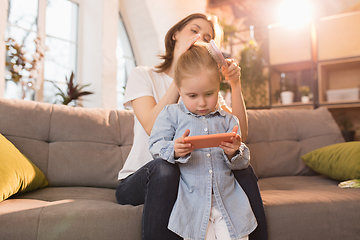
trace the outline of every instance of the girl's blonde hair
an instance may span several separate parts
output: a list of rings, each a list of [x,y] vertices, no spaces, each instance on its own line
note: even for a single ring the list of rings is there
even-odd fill
[[[175,67],[174,81],[178,88],[180,88],[182,79],[191,77],[199,75],[204,72],[208,74],[209,77],[213,78],[218,79],[220,84],[221,76],[220,71],[216,62],[210,54],[205,46],[196,44],[192,46],[185,52],[180,56]]]
[[[211,15],[207,15],[200,13],[195,13],[188,16],[181,20],[171,28],[170,28],[165,37],[165,54],[159,56],[163,61],[160,65],[156,66],[158,72],[163,72],[167,70],[171,65],[173,60],[174,54],[174,49],[176,41],[173,38],[176,32],[181,31],[188,23],[194,19],[199,19],[197,18],[203,19],[209,22],[213,30],[212,37],[219,47],[223,36],[223,32],[219,24],[216,16]]]

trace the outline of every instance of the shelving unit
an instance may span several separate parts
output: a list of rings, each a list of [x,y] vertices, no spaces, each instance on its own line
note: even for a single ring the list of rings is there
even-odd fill
[[[349,101],[329,102],[327,98],[326,91],[329,90],[356,88],[360,89],[360,57],[356,57],[358,58],[341,59],[330,61],[322,62],[318,64],[318,70],[319,82],[318,80],[319,88],[319,101],[320,105],[326,105],[330,106],[336,104],[351,106],[357,107],[360,106],[360,99]]]
[[[285,26],[277,25],[269,29],[269,51],[270,75],[269,79],[271,99],[270,107],[280,107],[282,104],[277,104],[273,94],[280,89],[280,75],[282,72],[286,74],[297,74],[310,71],[312,76],[307,75],[307,80],[305,85],[308,85],[314,95],[314,107],[323,106],[330,108],[356,108],[360,106],[360,99],[356,99],[349,101],[327,101],[327,90],[360,89],[360,11],[348,13],[322,18],[316,23],[316,29],[309,24],[297,29],[289,29]],[[295,102],[294,107],[301,103]]]
[[[360,10],[355,12],[345,13],[322,18],[318,21],[317,26],[317,46],[318,60],[319,62],[337,59],[343,59],[360,56]]]
[[[319,79],[318,83],[319,95],[319,102],[320,106],[327,106],[328,108],[353,107],[360,107],[360,98],[349,101],[342,101],[330,102],[327,98],[326,92],[329,90],[358,89],[360,92],[360,12],[350,12],[352,13],[341,14],[320,19],[318,26],[318,75]]]
[[[291,104],[285,104],[279,103],[275,96],[276,96],[276,91],[279,91],[280,87],[280,77],[281,73],[285,73],[287,77],[291,78],[291,83],[296,85],[299,87],[304,85],[309,86],[311,92],[314,92],[316,88],[316,84],[313,78],[314,72],[313,72],[315,68],[309,64],[306,68],[303,64],[301,68],[298,67],[291,71],[291,68],[289,68],[289,65],[284,67],[271,66],[270,71],[271,72],[269,82],[270,80],[271,92],[271,108],[279,108],[281,107],[288,108],[289,106],[298,107],[303,104],[306,109],[310,104],[313,109],[313,102],[311,101],[308,103],[302,103],[300,99],[302,95],[297,91],[294,96],[294,102]]]
[[[270,108],[313,108],[313,104],[312,102],[304,104],[300,102],[300,94],[296,91],[294,98],[294,102],[291,104],[282,104],[278,102],[275,96],[280,89],[280,77],[281,73],[285,73],[286,77],[289,78],[292,83],[299,87],[303,85],[308,85],[312,93],[315,91],[316,85],[313,78],[316,67],[313,58],[314,46],[312,42],[312,28],[310,24],[295,28],[290,28],[285,25],[275,25],[270,27],[268,31],[269,35],[269,54],[270,74],[269,79],[270,91]]]
[[[360,97],[355,96],[352,100],[336,100],[329,101],[327,94],[328,90],[342,91],[352,89],[353,91],[360,90],[360,11],[322,18],[314,25],[307,25],[300,29],[289,30],[282,26],[275,26],[269,29],[269,56],[270,74],[269,78],[270,98],[270,108],[292,108],[290,109],[326,107],[334,114],[348,115],[352,121],[356,132],[355,137],[356,142],[360,140]],[[313,102],[303,104],[295,100],[293,104],[284,104],[278,103],[274,96],[276,92],[280,90],[280,74],[304,74],[305,71],[312,74],[305,77],[307,81],[305,85],[309,86],[314,96]]]

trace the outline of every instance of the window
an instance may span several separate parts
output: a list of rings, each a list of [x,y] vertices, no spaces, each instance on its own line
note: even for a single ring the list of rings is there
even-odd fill
[[[56,102],[56,95],[59,91],[54,85],[54,84],[65,92],[67,88],[66,82],[66,78],[69,79],[72,71],[74,74],[74,80],[77,76],[77,48],[78,44],[77,40],[78,24],[78,4],[72,2],[67,0],[48,0],[48,4],[46,10],[46,34],[45,43],[49,49],[45,54],[44,75],[44,82],[43,101],[46,102],[52,103]]]
[[[124,24],[120,15],[119,21],[118,32],[117,47],[116,51],[117,61],[117,106],[118,109],[124,109],[123,102],[124,96],[124,92],[127,80],[129,73],[136,65],[132,50]]]
[[[78,37],[78,17],[79,7],[75,0],[71,1],[67,0],[9,0],[8,16],[8,20],[5,38],[12,38],[18,44],[23,45],[24,56],[31,62],[34,57],[33,55],[36,51],[36,45],[34,41],[38,36],[44,41],[48,49],[45,53],[45,60],[40,62],[39,69],[43,69],[44,74],[39,74],[36,78],[36,82],[39,86],[28,84],[28,82],[33,80],[29,78],[29,72],[21,68],[20,72],[23,76],[19,82],[14,81],[13,69],[9,66],[6,67],[5,76],[6,81],[5,94],[5,98],[24,98],[34,100],[34,92],[36,91],[36,100],[52,103],[56,102],[56,95],[59,91],[54,84],[65,92],[67,87],[65,77],[69,78],[73,71],[76,79],[77,65]],[[9,55],[7,53],[6,58],[7,63],[11,60]],[[32,67],[29,62],[26,67]],[[11,61],[16,61],[16,57]],[[16,66],[16,70],[20,70]]]
[[[31,60],[36,48],[34,40],[37,35],[37,24],[38,0],[9,0],[7,22],[7,26],[5,35],[5,39],[11,38],[14,40],[13,45],[16,44],[24,47],[22,50],[23,56],[27,59]],[[29,68],[29,63],[21,67],[19,62],[18,55],[12,58],[6,53],[6,60],[7,64],[5,72],[5,91],[4,98],[23,98],[22,93],[22,86],[19,82],[19,76],[22,76],[25,82],[29,76],[29,72],[23,69],[23,67]],[[13,48],[12,50],[12,54],[19,55]],[[11,67],[10,62],[15,63],[15,68]],[[26,96],[31,98],[33,96]]]

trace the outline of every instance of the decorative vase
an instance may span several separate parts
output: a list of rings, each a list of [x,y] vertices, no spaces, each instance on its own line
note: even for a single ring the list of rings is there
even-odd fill
[[[308,103],[310,100],[309,96],[302,96],[301,98],[301,102],[304,103]]]
[[[294,93],[291,91],[285,91],[281,92],[281,98],[282,104],[291,104],[293,101]]]

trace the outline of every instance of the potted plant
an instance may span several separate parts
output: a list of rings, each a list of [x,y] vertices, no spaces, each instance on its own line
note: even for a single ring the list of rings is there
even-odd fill
[[[281,91],[280,95],[282,104],[290,104],[293,102],[294,94],[294,88],[295,86],[289,82],[289,79],[285,77],[285,73],[281,73],[280,83]]]
[[[305,86],[301,86],[299,89],[299,90],[301,94],[301,102],[304,103],[308,103],[310,100],[310,96],[309,98],[310,91],[309,87],[304,85]]]
[[[279,103],[280,105],[281,101],[281,93],[280,89],[277,89],[274,94],[274,96],[276,103]]]
[[[57,95],[61,97],[62,97],[62,101],[60,101],[63,105],[67,105],[72,102],[77,100],[83,96],[93,94],[93,92],[86,91],[82,91],[82,89],[90,85],[91,84],[84,85],[80,87],[79,85],[75,85],[74,82],[74,73],[72,72],[70,77],[69,80],[65,76],[67,86],[67,90],[68,91],[64,92],[54,83],[55,82],[49,81],[61,92],[56,94]]]
[[[336,121],[346,142],[353,141],[354,141],[355,132],[353,129],[353,124],[350,118],[342,113],[343,114],[338,114],[335,118]]]
[[[240,60],[239,65],[241,68],[241,81],[242,91],[247,108],[262,108],[268,106],[268,97],[267,88],[266,81],[267,83],[266,69],[264,65],[264,60],[262,56],[262,52],[258,45],[254,44],[253,40],[249,42],[240,53]]]

